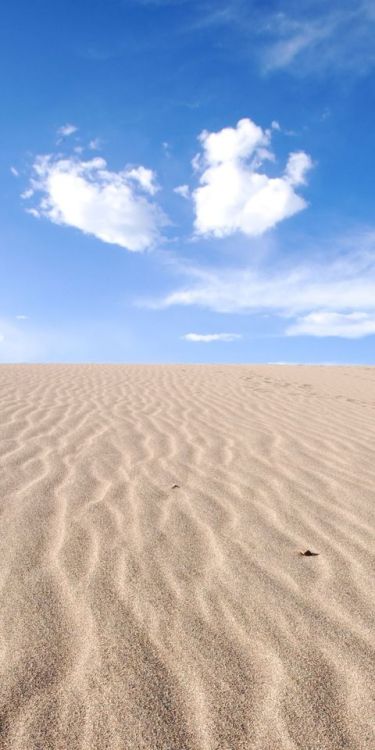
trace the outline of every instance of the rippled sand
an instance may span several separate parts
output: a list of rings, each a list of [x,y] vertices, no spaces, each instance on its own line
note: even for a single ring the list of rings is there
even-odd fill
[[[21,366],[0,367],[1,422],[0,679],[0,746],[2,750],[238,750],[369,750],[374,748],[374,648],[375,368],[239,366]],[[308,549],[321,553],[316,557],[301,557],[298,552]]]

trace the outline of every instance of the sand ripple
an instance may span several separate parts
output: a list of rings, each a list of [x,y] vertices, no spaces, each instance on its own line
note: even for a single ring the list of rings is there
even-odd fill
[[[2,366],[0,370],[1,423],[0,650],[0,746],[2,750],[274,750],[375,750],[374,600],[375,368],[226,366]],[[300,557],[299,549],[318,550],[318,557]]]

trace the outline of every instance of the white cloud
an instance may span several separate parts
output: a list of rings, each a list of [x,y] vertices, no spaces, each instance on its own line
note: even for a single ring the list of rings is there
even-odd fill
[[[188,185],[184,184],[179,186],[178,186],[173,189],[173,192],[177,194],[185,199],[188,199],[190,194],[189,187]]]
[[[34,191],[32,188],[28,188],[21,193],[20,196],[23,200],[27,200],[33,196],[34,195]]]
[[[197,173],[201,170],[202,166],[201,165],[201,155],[202,154],[198,153],[192,158],[191,163],[192,167],[194,172]]]
[[[78,128],[74,125],[68,123],[58,128],[57,133],[57,135],[61,137],[61,138],[68,137],[78,131]]]
[[[290,154],[285,171],[285,175],[292,185],[296,186],[299,185],[306,184],[306,174],[312,166],[312,162],[310,157],[306,153],[301,151],[302,152],[295,152]]]
[[[205,130],[200,134],[199,139],[203,146],[204,150],[204,159],[207,164],[211,166],[219,165],[224,162],[247,158],[253,154],[257,148],[268,146],[270,139],[269,133],[263,130],[247,117],[238,122],[236,128],[227,127],[217,132],[210,132]]]
[[[287,336],[297,336],[306,335],[318,337],[340,337],[353,339],[375,334],[375,313],[370,314],[363,312],[342,313],[322,311],[317,311],[298,318],[286,331]]]
[[[11,166],[10,169],[11,174],[15,177],[18,177],[19,175],[19,173],[17,169],[13,166]]]
[[[182,339],[192,342],[199,342],[208,343],[218,341],[227,342],[231,342],[239,339],[243,337],[239,334],[231,333],[201,334],[193,333],[189,333],[182,336]]]
[[[189,283],[166,296],[158,305],[164,307],[176,304],[183,305],[197,305],[217,312],[238,313],[272,311],[289,315],[316,310],[347,312],[361,310],[375,310],[375,232],[365,232],[341,241],[342,252],[329,260],[289,265],[239,268],[203,269],[192,267],[182,270],[189,278]]]
[[[138,183],[143,190],[153,196],[159,189],[155,182],[155,175],[153,171],[142,166],[137,167],[129,169],[126,173],[128,179],[132,180]]]
[[[15,316],[17,320],[27,320],[28,318],[28,316],[26,315],[20,314]]]
[[[193,166],[196,171],[201,170],[200,185],[193,193],[196,214],[195,221],[196,234],[224,237],[239,231],[250,236],[260,235],[284,219],[293,215],[306,207],[306,201],[295,192],[294,188],[304,183],[306,174],[312,165],[311,158],[302,151],[290,154],[285,172],[279,177],[268,177],[260,168],[265,160],[274,160],[274,155],[269,149],[271,137],[271,130],[264,130],[247,118],[239,121],[235,128],[228,127],[216,132],[203,131],[199,138],[203,148],[203,153],[197,155],[193,161]]]
[[[132,251],[142,251],[152,246],[159,237],[159,228],[168,222],[161,210],[147,196],[154,195],[157,189],[154,172],[141,166],[129,168],[118,172],[109,171],[104,159],[97,157],[85,162],[77,157],[64,158],[57,156],[45,155],[37,157],[34,163],[30,189],[39,196],[39,204],[27,210],[34,216],[45,217],[54,223],[74,227],[107,243],[118,245]]]
[[[355,338],[375,333],[375,232],[366,231],[335,241],[341,251],[329,260],[312,261],[288,266],[271,267],[267,265],[262,267],[206,269],[182,266],[179,270],[188,278],[188,282],[159,301],[153,302],[150,306],[162,308],[177,305],[202,307],[218,313],[240,314],[271,313],[280,320],[290,318],[284,334],[288,335],[337,336]]]
[[[35,218],[40,218],[41,215],[38,209],[32,208],[28,208],[27,207],[26,212]]]

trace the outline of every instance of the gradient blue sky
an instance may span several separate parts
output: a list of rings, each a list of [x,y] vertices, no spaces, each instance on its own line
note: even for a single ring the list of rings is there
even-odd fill
[[[1,30],[1,65],[2,115],[0,125],[1,259],[0,361],[189,362],[295,362],[374,363],[375,299],[374,143],[375,139],[375,2],[360,2],[256,2],[236,0],[72,0],[63,3],[14,1],[3,7]]]

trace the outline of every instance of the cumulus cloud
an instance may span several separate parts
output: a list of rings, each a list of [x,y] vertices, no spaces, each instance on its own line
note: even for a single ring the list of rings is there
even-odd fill
[[[335,312],[320,311],[309,313],[308,315],[299,317],[286,331],[287,336],[301,336],[305,335],[319,337],[340,337],[353,339],[375,334],[375,312],[371,314],[363,312],[339,313]]]
[[[118,245],[132,251],[142,251],[152,246],[158,240],[160,227],[168,222],[156,204],[149,199],[157,192],[154,172],[142,166],[129,168],[116,172],[110,171],[104,159],[98,157],[87,161],[80,160],[78,156],[66,158],[60,156],[44,155],[36,158],[33,167],[33,174],[29,190],[38,198],[38,204],[27,210],[34,216],[45,217],[54,223],[74,227],[107,243]]]
[[[263,161],[274,161],[274,155],[270,149],[271,129],[264,130],[246,117],[239,121],[235,128],[227,127],[217,132],[203,131],[199,138],[203,150],[193,158],[193,166],[196,171],[200,171],[200,185],[193,193],[195,208],[195,229],[197,234],[224,237],[239,231],[249,236],[260,235],[280,222],[304,209],[307,205],[304,199],[295,192],[295,188],[305,183],[307,171],[312,167],[312,161],[309,155],[302,151],[290,154],[284,171],[280,177],[269,177],[262,170]]]
[[[188,333],[181,337],[186,341],[208,343],[218,341],[227,342],[231,342],[238,339],[242,338],[241,334],[231,333],[200,334],[194,333]]]
[[[69,137],[69,136],[74,134],[79,129],[74,125],[68,123],[58,128],[57,133],[57,135],[61,138]]]

